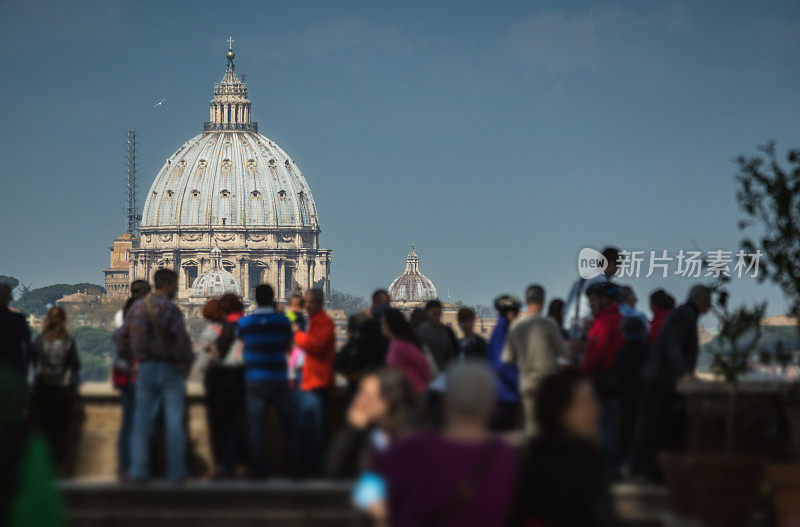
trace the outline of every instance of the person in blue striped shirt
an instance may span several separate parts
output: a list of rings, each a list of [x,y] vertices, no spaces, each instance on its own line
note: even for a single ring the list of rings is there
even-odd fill
[[[244,346],[243,352],[245,369],[245,395],[251,476],[255,478],[265,478],[267,471],[266,425],[270,406],[274,407],[278,416],[284,438],[288,438],[290,422],[291,402],[288,381],[288,365],[287,360],[293,341],[293,334],[290,322],[285,315],[276,311],[274,301],[274,291],[270,285],[262,284],[255,289],[257,307],[251,314],[240,319],[238,323],[238,335]]]

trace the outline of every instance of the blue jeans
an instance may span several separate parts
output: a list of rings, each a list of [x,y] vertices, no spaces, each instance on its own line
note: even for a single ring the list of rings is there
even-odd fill
[[[247,430],[249,457],[251,466],[251,476],[258,478],[265,478],[267,473],[267,458],[266,429],[269,407],[274,406],[284,438],[284,445],[288,445],[288,431],[290,424],[291,398],[287,381],[263,380],[245,380],[245,397],[247,421]]]
[[[117,444],[118,454],[118,476],[128,476],[130,471],[131,448],[131,444],[135,406],[135,392],[136,388],[134,384],[128,384],[120,388],[120,398],[122,414]]]
[[[171,364],[159,361],[147,361],[140,364],[136,385],[136,399],[131,450],[131,468],[130,477],[135,481],[146,481],[149,477],[150,451],[150,442],[159,405],[163,404],[166,433],[167,475],[168,479],[174,482],[179,482],[185,479],[187,474],[186,459],[186,435],[184,425],[185,399],[184,378],[178,368]]]
[[[294,390],[294,415],[295,419],[291,443],[294,453],[292,457],[293,472],[298,476],[316,476],[320,473],[324,451],[324,410],[328,393],[327,389],[305,390]]]

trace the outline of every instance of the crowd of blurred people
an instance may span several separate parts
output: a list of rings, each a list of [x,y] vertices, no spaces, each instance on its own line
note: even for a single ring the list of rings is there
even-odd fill
[[[233,293],[209,300],[201,310],[207,326],[193,344],[175,299],[179,277],[169,269],[157,270],[152,285],[137,280],[116,322],[112,379],[120,394],[122,413],[118,442],[119,478],[141,483],[150,480],[155,429],[163,430],[167,479],[178,483],[187,478],[186,378],[194,368],[202,373],[215,479],[269,477],[280,460],[293,477],[355,478],[353,502],[380,525],[615,525],[609,484],[623,477],[659,481],[656,451],[683,447],[685,419],[677,383],[693,374],[698,354],[697,320],[710,306],[710,290],[700,284],[691,288],[685,303],[676,307],[674,298],[660,288],[650,295],[651,320],[640,311],[634,289],[613,282],[620,252],[606,248],[606,272],[590,279],[577,278],[565,298],[547,301],[545,287],[534,283],[525,290],[523,300],[507,293],[494,300],[497,322],[488,341],[474,331],[476,312],[464,306],[457,311],[458,333],[442,321],[443,304],[436,299],[408,314],[392,307],[388,291],[376,290],[368,310],[349,316],[346,342],[337,353],[334,321],[326,312],[323,292],[314,288],[277,306],[272,286],[264,283],[255,288],[255,306],[248,310]],[[1,367],[24,378],[34,370],[29,397],[32,420],[40,425],[57,465],[64,461],[63,438],[77,393],[80,365],[63,309],[55,307],[48,312],[40,335],[33,342],[23,317],[9,308],[11,290],[0,284]],[[337,374],[346,382],[347,411],[343,423],[332,423],[329,408]],[[279,451],[286,453],[283,460],[270,459]]]

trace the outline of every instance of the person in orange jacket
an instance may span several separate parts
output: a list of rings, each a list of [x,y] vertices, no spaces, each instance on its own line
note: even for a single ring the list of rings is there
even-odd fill
[[[309,317],[307,331],[302,331],[294,325],[294,341],[305,353],[300,389],[295,392],[295,418],[292,448],[293,470],[297,476],[314,476],[319,474],[324,453],[324,417],[329,391],[333,385],[334,375],[333,364],[336,352],[335,347],[335,326],[333,321],[324,310],[324,293],[318,289],[311,289],[305,293],[305,306]]]

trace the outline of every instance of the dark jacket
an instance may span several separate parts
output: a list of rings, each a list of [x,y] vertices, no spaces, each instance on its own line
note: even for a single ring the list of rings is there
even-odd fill
[[[24,316],[20,313],[13,311],[6,307],[0,307],[0,360],[6,360],[10,365],[24,377],[27,370],[27,363],[31,337],[29,329]]]
[[[365,373],[376,370],[385,365],[387,351],[390,340],[382,334],[380,320],[374,316],[365,320],[354,332],[337,355],[334,366],[336,371],[347,377],[350,382],[357,382]]]
[[[471,337],[462,339],[459,344],[460,354],[460,358],[468,360],[477,360],[488,361],[488,345],[486,340],[479,335],[473,334]]]
[[[355,427],[348,422],[335,435],[328,451],[325,463],[325,475],[334,478],[353,478],[367,468],[374,451],[371,436],[374,430],[371,426],[361,429]]]
[[[31,359],[31,365],[34,371],[35,383],[53,386],[73,387],[79,385],[80,362],[75,342],[72,337],[61,338],[49,341],[40,335],[35,340],[32,346]]]
[[[606,474],[606,464],[600,449],[587,441],[562,434],[545,434],[533,439],[527,447],[519,486],[514,525],[526,526],[531,524],[549,527],[603,527],[620,525],[615,515]]]
[[[449,327],[443,324],[439,325],[427,320],[419,326],[416,331],[417,336],[421,343],[428,348],[432,355],[439,371],[445,371],[450,362],[457,357],[459,346],[458,341],[453,330]]]
[[[664,324],[649,353],[644,370],[644,377],[646,381],[672,386],[684,375],[693,373],[695,369],[699,350],[697,330],[698,319],[700,314],[694,304],[687,302],[674,310]]]

